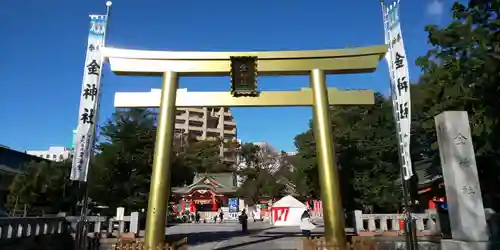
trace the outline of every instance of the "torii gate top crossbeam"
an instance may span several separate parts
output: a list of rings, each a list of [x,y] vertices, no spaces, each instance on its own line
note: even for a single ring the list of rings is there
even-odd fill
[[[330,50],[284,51],[252,52],[185,52],[134,50],[110,48],[103,48],[104,56],[109,60],[113,73],[124,75],[147,75],[160,76],[167,71],[175,71],[181,76],[229,76],[231,65],[230,57],[253,56],[258,58],[258,69],[259,75],[267,76],[288,75],[308,75],[312,69],[322,69],[327,74],[362,73],[375,71],[379,61],[385,54],[387,50],[387,45],[380,45],[376,46]]]
[[[265,106],[269,107],[284,106],[313,106],[313,95],[311,89],[305,88],[298,91],[271,91],[263,92],[257,97],[234,97],[228,92],[190,92],[185,89],[178,89],[176,96],[176,107],[252,107]],[[160,107],[161,89],[152,89],[151,92],[121,92],[115,93],[115,97],[114,104],[115,108],[156,108]],[[374,105],[374,95],[372,91],[366,90],[355,90],[341,91],[330,87],[327,91],[328,97],[329,105]]]

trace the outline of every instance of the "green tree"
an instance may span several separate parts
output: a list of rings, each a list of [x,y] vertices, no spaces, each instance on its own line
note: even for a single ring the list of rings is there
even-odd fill
[[[147,109],[126,109],[117,111],[102,127],[100,138],[101,142],[97,148],[98,152],[90,174],[90,196],[96,203],[109,206],[113,212],[117,206],[123,206],[129,209],[136,210],[147,207],[156,136],[157,114]],[[191,183],[195,172],[223,172],[232,168],[228,163],[224,162],[219,155],[221,140],[197,141],[193,136],[175,135],[173,144],[171,171],[171,187],[183,186]]]
[[[89,171],[89,196],[94,204],[109,206],[109,210],[102,213],[114,213],[116,207],[123,206],[131,210],[136,210],[147,207],[156,136],[157,114],[147,109],[125,109],[116,111],[113,115],[101,128],[99,139],[100,143],[96,147],[96,153]],[[81,196],[76,185],[69,180],[69,172],[71,168],[71,161],[60,163],[31,163],[26,166],[26,174],[15,177],[10,187],[11,193],[8,198],[11,207],[26,204],[31,208],[42,209],[47,213],[51,212],[68,211],[75,208],[77,196]],[[171,187],[188,185],[192,182],[195,172],[223,172],[233,169],[228,162],[223,161],[219,155],[222,140],[198,141],[192,137],[175,137],[172,153],[171,176]]]
[[[154,148],[156,117],[154,113],[146,109],[127,109],[125,110],[119,110],[102,126],[100,134],[100,143],[97,148],[99,152],[95,159],[95,163],[90,170],[91,172],[89,196],[97,203],[102,205],[106,205],[110,207],[110,211],[114,211],[116,207],[122,206],[136,210],[147,207],[147,202]]]
[[[304,197],[320,197],[319,186],[319,182],[317,169],[316,150],[316,145],[312,130],[312,129],[308,129],[307,131],[300,134],[295,137],[295,146],[298,151],[296,155],[296,163],[293,177],[292,182],[296,185],[296,189],[299,194]],[[310,128],[312,127],[312,120],[309,125]]]
[[[214,173],[227,172],[232,170],[231,162],[224,161],[223,157],[220,156],[221,147],[224,142],[220,139],[199,141],[190,139],[187,143],[185,148],[179,152],[178,157],[181,158],[185,165],[190,166],[194,169],[195,172],[202,173]]]
[[[432,157],[437,158],[438,152],[434,124],[434,116],[444,111],[453,110],[463,110],[468,112],[476,155],[477,165],[483,193],[488,200],[492,200],[497,192],[497,184],[500,180],[500,160],[498,156],[500,149],[500,143],[498,139],[500,135],[500,111],[499,107],[500,57],[500,0],[488,0],[486,1],[469,1],[468,4],[454,3],[451,10],[453,19],[448,26],[440,28],[436,26],[426,26],[429,42],[432,46],[427,55],[417,60],[418,65],[422,67],[423,75],[420,80],[422,90],[420,116],[423,129],[421,136],[434,146],[428,153]]]
[[[258,203],[260,198],[265,197],[279,197],[283,195],[285,190],[284,184],[279,183],[273,174],[276,167],[278,167],[279,161],[279,154],[267,146],[260,147],[257,145],[250,143],[246,143],[240,146],[238,153],[239,165],[239,176],[243,177],[244,181],[238,191],[239,195],[246,197],[253,203]]]
[[[395,181],[399,178],[399,169],[393,116],[392,115],[391,102],[378,93],[375,97],[375,105],[369,106],[344,106],[331,108],[332,127],[337,158],[337,166],[340,172],[340,183],[343,194],[343,204],[346,209],[351,210],[368,206],[379,211],[391,210],[400,203],[399,188]],[[316,198],[320,198],[316,151],[316,147],[311,121],[309,130],[295,137],[295,144],[298,150],[297,157],[302,158],[302,163],[297,167],[296,172],[300,181],[296,184],[304,194]]]
[[[16,211],[23,209],[26,204],[30,213],[38,214],[42,212],[47,213],[67,212],[74,208],[76,204],[76,188],[69,179],[69,172],[71,168],[71,161],[65,161],[63,162],[29,162],[23,169],[25,173],[15,176],[9,188],[9,193],[7,200],[9,206],[11,210]]]
[[[95,159],[95,163],[91,171],[90,196],[96,203],[109,206],[111,212],[120,205],[132,210],[136,210],[147,207],[154,152],[156,133],[157,115],[149,109],[128,109],[117,111],[102,127],[100,135],[101,142],[98,147],[99,152]],[[184,185],[193,175],[192,169],[179,160],[177,154],[173,153],[173,163],[171,167],[171,186],[177,186]]]

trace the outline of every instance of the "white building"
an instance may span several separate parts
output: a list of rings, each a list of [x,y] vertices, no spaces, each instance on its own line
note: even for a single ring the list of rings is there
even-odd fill
[[[63,161],[68,159],[72,159],[73,155],[73,152],[69,148],[57,146],[52,146],[47,150],[29,150],[24,152],[27,154],[32,155],[47,159],[49,160],[58,162]]]

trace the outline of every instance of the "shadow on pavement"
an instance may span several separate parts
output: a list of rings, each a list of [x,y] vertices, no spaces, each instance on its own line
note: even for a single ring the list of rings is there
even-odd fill
[[[221,231],[201,232],[179,233],[170,234],[166,235],[166,241],[177,241],[187,236],[189,246],[190,245],[196,245],[204,243],[214,242],[218,242],[229,239],[234,237],[245,236],[250,236],[269,229],[270,228],[263,228],[261,229],[249,229],[247,233],[244,233],[240,231]]]
[[[217,250],[228,250],[237,249],[237,248],[265,242],[276,240],[282,238],[288,238],[293,237],[295,238],[303,236],[299,233],[291,232],[265,232],[265,234],[263,235],[251,235],[250,238],[258,239],[256,240],[242,243],[224,247],[217,248]],[[280,250],[288,250],[286,249],[280,248]],[[271,249],[267,249],[266,247],[266,250],[273,250]]]
[[[302,237],[302,232],[296,231],[298,232],[281,232],[277,231],[279,232],[264,232],[264,234],[260,235],[256,235],[253,237],[269,237],[273,236],[290,237]],[[311,235],[314,236],[322,236],[324,235],[323,232],[311,232]]]
[[[264,234],[256,235],[251,235],[250,238],[257,239],[249,242],[246,242],[229,246],[218,248],[216,249],[219,250],[233,250],[238,248],[260,243],[276,240],[282,238],[301,238],[304,236],[299,232],[264,232]],[[320,232],[316,233],[313,232],[312,235],[314,237],[319,237],[324,236],[324,234]],[[278,250],[289,250],[289,249],[287,249],[281,248]],[[266,248],[266,250],[272,250],[274,249],[270,249]],[[296,248],[292,249],[290,249],[290,250],[295,250]]]

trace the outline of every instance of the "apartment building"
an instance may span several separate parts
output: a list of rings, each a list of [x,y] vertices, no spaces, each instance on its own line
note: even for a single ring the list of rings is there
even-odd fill
[[[225,142],[236,140],[237,136],[236,123],[229,108],[217,107],[201,107],[199,108],[177,108],[176,114],[175,131],[176,135],[186,135],[193,136],[199,140],[213,140],[219,138],[223,138]],[[220,154],[225,160],[235,161],[235,153],[221,145]]]

